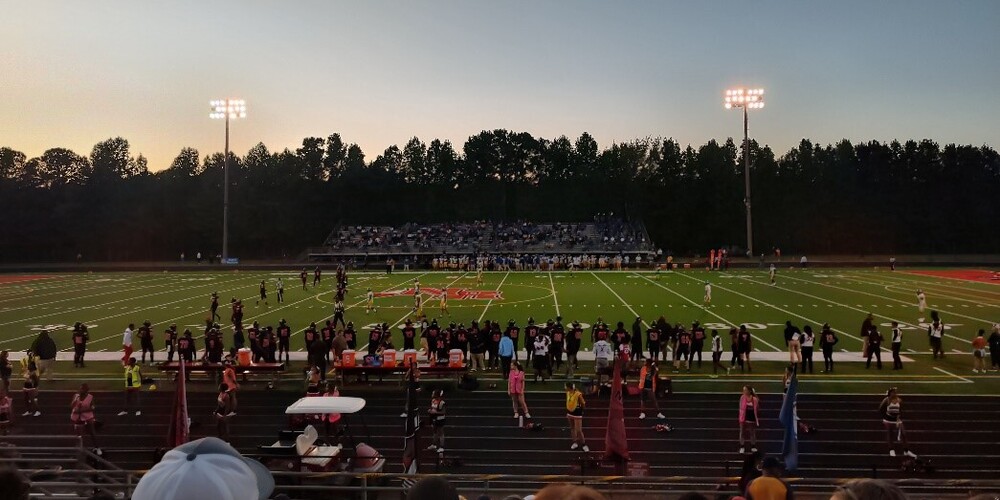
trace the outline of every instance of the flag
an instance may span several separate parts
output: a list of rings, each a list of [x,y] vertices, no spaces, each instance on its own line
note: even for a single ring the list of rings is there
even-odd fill
[[[408,380],[406,397],[405,410],[406,416],[404,426],[403,467],[403,474],[418,474],[418,459],[417,446],[418,432],[420,425],[420,416],[415,404],[415,383]],[[403,479],[403,490],[407,490],[415,484],[417,480]]]
[[[623,366],[624,360],[620,357],[615,360],[611,397],[605,441],[605,458],[611,458],[616,457],[621,460],[629,460],[629,454],[624,419],[624,411],[622,397],[622,380],[621,373]]]
[[[182,356],[179,361],[178,380],[176,387],[171,422],[168,431],[168,445],[171,449],[187,442],[189,437],[189,420],[186,393],[186,372],[184,360]]]
[[[797,375],[794,371],[785,395],[779,415],[779,420],[784,428],[784,436],[782,448],[782,455],[786,471],[794,471],[797,469],[798,459],[797,426],[798,426],[796,404],[798,379]]]

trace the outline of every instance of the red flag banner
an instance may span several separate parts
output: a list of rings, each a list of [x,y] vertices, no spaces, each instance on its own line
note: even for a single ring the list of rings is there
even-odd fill
[[[187,442],[189,438],[188,413],[186,394],[186,371],[184,358],[182,356],[179,361],[178,380],[175,392],[175,398],[170,426],[168,432],[168,444],[171,448],[176,447]]]
[[[622,460],[629,460],[629,455],[624,418],[622,382],[621,372],[624,364],[623,359],[619,357],[614,364],[614,371],[605,443],[605,458],[611,458],[616,457]]]

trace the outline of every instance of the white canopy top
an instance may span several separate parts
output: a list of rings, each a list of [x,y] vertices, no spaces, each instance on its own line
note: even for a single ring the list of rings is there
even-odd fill
[[[287,414],[319,414],[338,413],[345,414],[356,413],[365,407],[366,402],[363,398],[340,396],[320,396],[318,397],[303,397],[288,407],[285,412]]]

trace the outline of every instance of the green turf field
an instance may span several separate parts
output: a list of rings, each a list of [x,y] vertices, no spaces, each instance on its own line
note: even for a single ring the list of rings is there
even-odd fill
[[[897,320],[904,326],[903,354],[912,360],[903,372],[892,372],[889,352],[883,354],[884,370],[865,369],[862,363],[839,363],[836,374],[807,376],[823,382],[820,391],[877,392],[888,382],[907,386],[908,392],[996,394],[1000,388],[998,373],[972,374],[971,340],[977,330],[1000,321],[1000,286],[993,283],[870,269],[791,269],[786,265],[779,269],[776,285],[771,286],[765,270],[649,272],[487,272],[481,285],[472,272],[351,273],[346,316],[359,327],[382,321],[396,326],[412,315],[413,296],[404,294],[419,279],[427,315],[443,323],[490,319],[505,323],[512,318],[522,327],[530,316],[540,322],[561,315],[565,322],[576,320],[589,326],[600,316],[613,327],[619,320],[629,327],[637,314],[647,321],[663,316],[672,323],[697,321],[724,334],[730,325],[746,324],[755,335],[755,350],[770,361],[756,363],[753,377],[707,380],[710,361],[700,370],[675,375],[676,381],[702,389],[730,390],[744,380],[773,380],[782,367],[781,356],[767,354],[785,351],[782,333],[786,319],[799,326],[829,323],[841,335],[840,350],[860,351],[859,327],[866,314],[871,311],[888,339],[890,321]],[[219,291],[223,326],[228,324],[230,297],[242,298],[245,308],[244,324],[274,325],[283,317],[294,329],[292,351],[301,349],[301,331],[311,322],[321,323],[332,314],[333,272],[327,271],[320,286],[303,290],[295,268],[285,272],[259,271],[0,275],[0,349],[23,351],[42,328],[53,331],[59,350],[71,351],[69,327],[78,320],[88,324],[91,333],[90,352],[119,352],[121,332],[130,323],[153,322],[157,348],[162,346],[162,331],[170,322],[199,334],[208,314],[210,292]],[[915,296],[916,288],[925,290],[930,308],[939,310],[949,329],[944,344],[949,356],[943,361],[930,360],[925,325],[920,325]],[[450,289],[449,316],[439,315],[437,293],[444,288]],[[376,298],[377,311],[366,315],[364,301],[367,287],[384,296]],[[285,281],[285,303],[277,304],[273,281],[280,275]],[[259,280],[268,280],[269,305],[257,304]],[[713,285],[711,306],[702,305],[706,280]],[[821,371],[822,357],[817,346],[814,359]],[[403,343],[398,328],[394,328],[397,347]],[[368,335],[360,331],[359,346]],[[230,340],[231,329],[226,329],[224,339]]]

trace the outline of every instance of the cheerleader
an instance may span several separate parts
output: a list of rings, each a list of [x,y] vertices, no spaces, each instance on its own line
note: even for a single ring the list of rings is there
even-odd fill
[[[93,395],[89,393],[89,385],[85,383],[81,385],[78,393],[74,394],[71,404],[71,419],[75,430],[82,442],[84,431],[90,436],[97,455],[102,455],[102,452],[98,446],[95,428],[96,420],[94,410]]]
[[[901,417],[901,399],[895,386],[886,391],[886,396],[880,404],[879,409],[882,419],[883,426],[886,431],[889,456],[896,457],[896,449],[894,441],[897,437],[905,455],[916,459],[917,455],[909,450],[907,444],[904,426]]]

